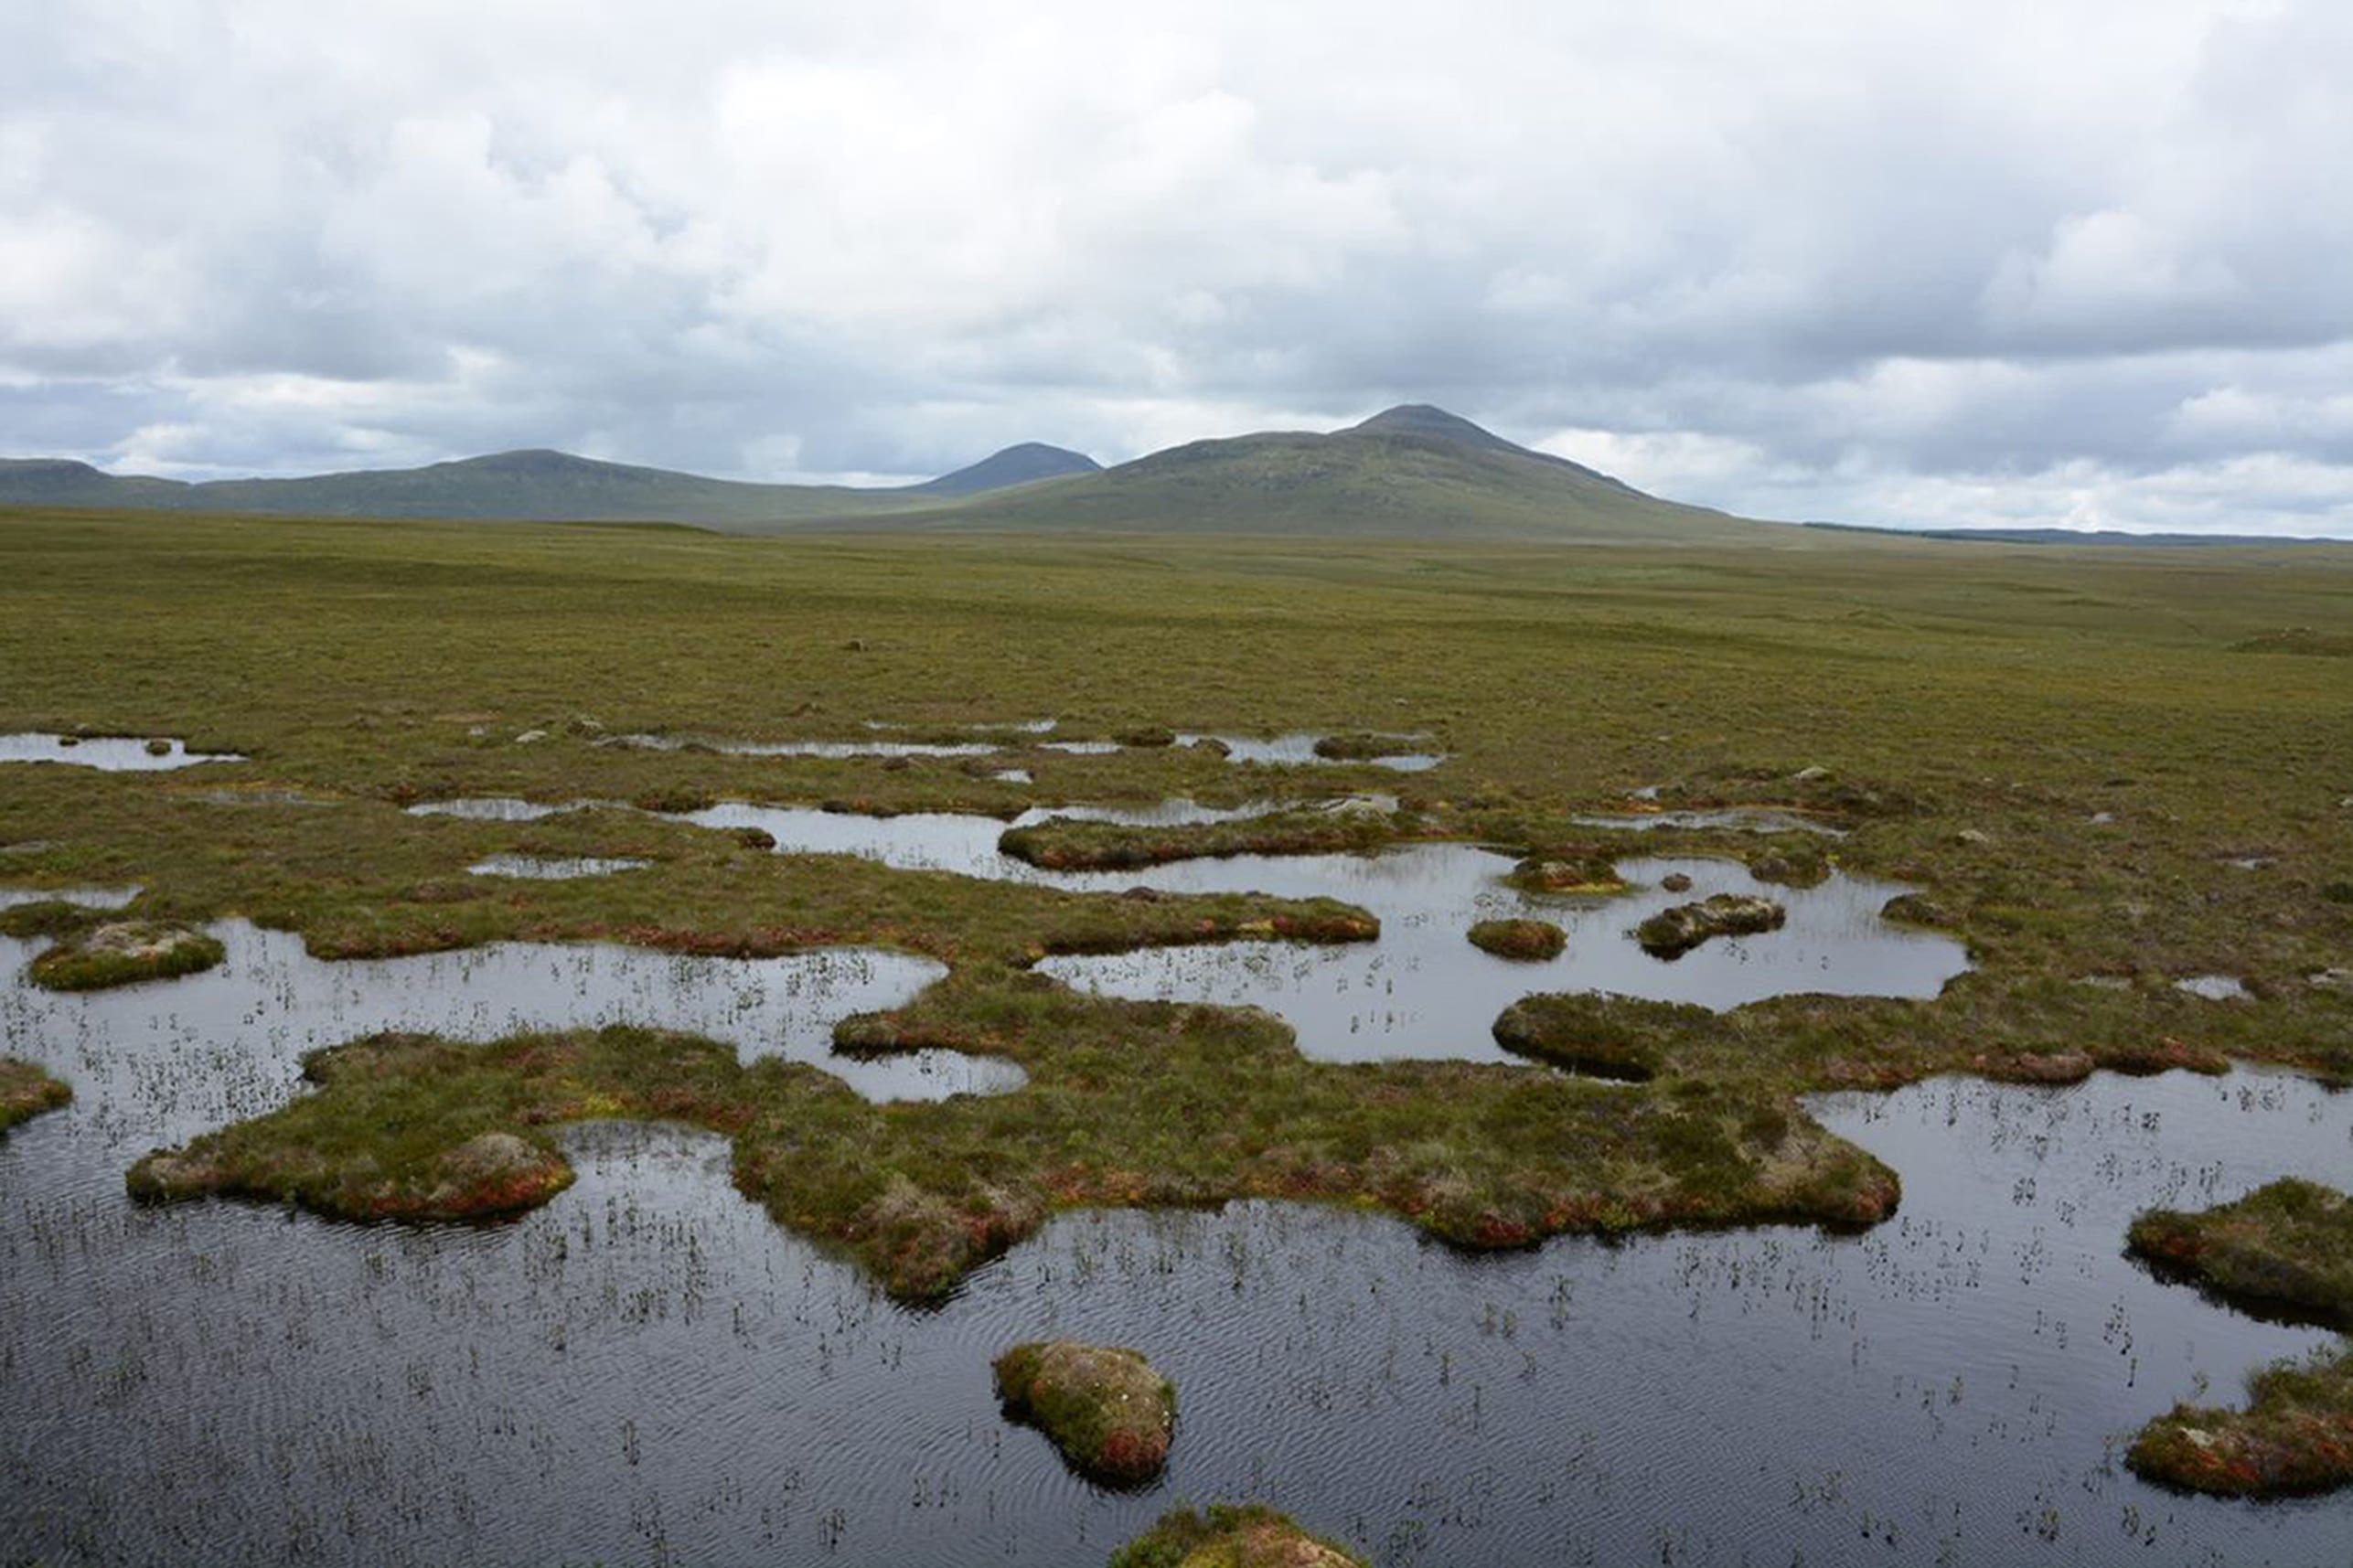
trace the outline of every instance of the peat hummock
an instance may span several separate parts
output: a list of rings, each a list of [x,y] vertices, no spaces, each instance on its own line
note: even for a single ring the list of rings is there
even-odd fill
[[[1039,1427],[1076,1471],[1099,1484],[1134,1487],[1154,1478],[1164,1467],[1175,1426],[1176,1390],[1139,1351],[1124,1348],[1094,1346],[1066,1339],[1020,1344],[1003,1353],[994,1363],[996,1388],[1009,1418]]]
[[[1161,1516],[1150,1531],[1114,1553],[1109,1568],[1366,1568],[1365,1560],[1330,1541],[1310,1534],[1289,1518],[1265,1505],[1213,1505],[1203,1513],[1183,1507]]]
[[[1697,901],[1670,907],[1644,920],[1637,928],[1637,940],[1645,951],[1660,958],[1674,959],[1717,936],[1751,934],[1780,929],[1787,919],[1785,907],[1773,901],[1752,895],[1720,893]]]
[[[62,1107],[71,1100],[71,1089],[37,1066],[10,1058],[0,1058],[0,1133],[47,1111]]]
[[[36,983],[54,990],[91,990],[196,973],[219,964],[226,953],[221,941],[188,926],[156,921],[133,920],[104,923],[63,937],[32,961],[27,972]]]

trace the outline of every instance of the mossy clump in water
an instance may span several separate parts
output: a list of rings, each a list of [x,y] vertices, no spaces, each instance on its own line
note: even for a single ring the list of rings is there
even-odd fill
[[[1397,737],[1358,731],[1321,736],[1313,743],[1312,750],[1316,756],[1331,761],[1362,761],[1399,754],[1409,749],[1411,742]]]
[[[1905,893],[1888,899],[1879,912],[1882,918],[1890,922],[1932,929],[1952,930],[1958,923],[1944,906],[1921,893]]]
[[[1668,1040],[1691,1033],[1712,1039],[1721,1027],[1715,1014],[1695,1005],[1657,1002],[1605,994],[1582,993],[1535,994],[1511,1005],[1496,1019],[1492,1030],[1499,1044],[1516,1054],[1589,1075],[1634,1082],[1649,1081],[1660,1069]]]
[[[1129,1487],[1151,1480],[1164,1467],[1174,1427],[1177,1392],[1139,1351],[1054,1339],[1017,1345],[994,1361],[996,1388],[1009,1418],[1039,1427],[1079,1473],[1101,1484]]]
[[[1552,894],[1614,893],[1625,891],[1628,885],[1615,869],[1616,850],[1595,845],[1567,845],[1538,850],[1523,858],[1504,879],[1508,885],[1524,891]]]
[[[2134,1220],[2128,1232],[2128,1250],[2163,1271],[2187,1277],[2236,1306],[2287,1312],[2341,1328],[2353,1328],[2353,1197],[2315,1182],[2290,1179],[2275,1181],[2233,1202],[2198,1212],[2153,1209]]]
[[[2241,1411],[2179,1405],[2143,1427],[2127,1453],[2127,1464],[2142,1478],[2177,1488],[2221,1496],[2265,1498],[2316,1494],[2353,1485],[2353,1350],[2341,1349],[2269,1367],[2249,1379],[2249,1407]]]
[[[54,990],[91,990],[198,972],[214,966],[226,956],[221,942],[193,928],[168,923],[134,920],[107,922],[66,937],[34,959],[27,970],[35,983]]]
[[[0,1134],[36,1115],[64,1106],[72,1099],[70,1087],[35,1065],[13,1059],[0,1058]]]
[[[1000,851],[1032,865],[1051,870],[1128,869],[1189,859],[1245,855],[1297,855],[1341,853],[1375,848],[1396,837],[1387,814],[1369,811],[1303,810],[1228,821],[1160,827],[1143,827],[1059,817],[1006,831],[998,840]]]
[[[1151,726],[1130,729],[1118,732],[1114,738],[1121,747],[1135,749],[1156,749],[1172,747],[1176,741],[1175,731],[1165,727]]]
[[[1760,881],[1801,888],[1816,887],[1828,879],[1832,869],[1829,857],[1819,843],[1802,835],[1773,838],[1751,852],[1747,862],[1750,874]]]
[[[2181,1405],[2143,1427],[2127,1455],[2130,1467],[2146,1479],[2197,1492],[2257,1498],[2316,1493],[2353,1484],[2353,1348],[2341,1347],[2306,1360],[2278,1363],[2250,1379],[2248,1409],[2237,1411]],[[2233,1202],[2198,1213],[2153,1209],[2133,1221],[2127,1248],[2161,1271],[2186,1278],[2233,1305],[2353,1328],[2353,1196],[2316,1183],[2293,1179],[2273,1182]]]
[[[1566,931],[1553,923],[1533,919],[1500,919],[1478,922],[1469,928],[1467,938],[1475,946],[1498,957],[1526,962],[1544,961],[1557,957],[1566,949]]]
[[[1637,942],[1648,954],[1671,960],[1717,936],[1748,934],[1779,929],[1786,921],[1786,910],[1778,902],[1752,895],[1720,893],[1702,901],[1670,907],[1643,921],[1636,929]]]
[[[163,739],[149,739],[144,745],[144,752],[150,756],[160,757],[171,754],[173,742]]]
[[[1290,1519],[1266,1505],[1214,1505],[1203,1514],[1186,1507],[1162,1515],[1150,1531],[1114,1553],[1108,1568],[1367,1568],[1366,1560],[1329,1541],[1310,1534]]]

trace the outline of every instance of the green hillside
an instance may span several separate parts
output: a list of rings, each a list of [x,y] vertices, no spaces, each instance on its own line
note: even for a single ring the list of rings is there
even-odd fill
[[[1648,542],[1756,541],[1758,525],[1719,512],[1663,501],[1581,465],[1520,447],[1441,410],[1409,404],[1334,433],[1269,432],[1188,443],[1096,474],[983,496],[961,505],[893,519],[895,526],[941,529],[1052,530]],[[855,528],[854,517],[827,519]]]

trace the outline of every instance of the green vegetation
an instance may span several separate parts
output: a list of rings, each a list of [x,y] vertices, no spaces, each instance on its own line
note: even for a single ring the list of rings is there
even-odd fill
[[[2353,1345],[2264,1369],[2250,1378],[2248,1406],[2239,1411],[2179,1405],[2143,1428],[2129,1451],[2128,1463],[2142,1477],[2187,1490],[2233,1496],[2273,1497],[2319,1492],[2353,1485]],[[2235,1306],[2353,1328],[2353,1197],[2316,1183],[2283,1179],[2230,1203],[2200,1212],[2152,1210],[2136,1218],[2129,1231],[2129,1249],[2160,1270],[2184,1277]]]
[[[1204,1514],[1184,1507],[1162,1515],[1150,1531],[1114,1553],[1108,1568],[1366,1568],[1365,1561],[1335,1543],[1310,1534],[1286,1516],[1264,1505],[1213,1505]]]
[[[2275,1181],[2231,1203],[2199,1212],[2152,1210],[2136,1218],[2128,1233],[2129,1250],[2162,1270],[2183,1275],[2231,1303],[2261,1310],[2287,1313],[2353,1330],[2353,1197],[2316,1183],[2290,1179]]]
[[[845,1249],[903,1300],[936,1298],[1060,1209],[1109,1205],[1199,1205],[1253,1196],[1341,1201],[1389,1209],[1446,1241],[1470,1248],[1519,1247],[1556,1233],[1769,1218],[1845,1225],[1880,1219],[1894,1207],[1897,1183],[1885,1167],[1754,1090],[1639,1095],[1496,1066],[1448,1061],[1334,1067],[1300,1058],[1285,1026],[1267,1015],[1081,997],[1036,975],[983,968],[958,973],[904,1009],[844,1026],[869,1050],[939,1046],[1011,1058],[1032,1080],[1016,1094],[877,1105],[813,1067],[769,1061],[738,1067],[732,1048],[676,1035],[623,1029],[514,1038],[482,1046],[393,1034],[314,1054],[305,1066],[317,1092],[141,1162],[131,1189],[158,1200],[219,1195],[288,1201],[340,1218],[439,1218],[465,1211],[445,1157],[487,1134],[508,1133],[542,1147],[547,1129],[569,1121],[626,1115],[685,1120],[733,1136],[736,1185],[784,1223]]]
[[[1131,1486],[1152,1480],[1165,1466],[1176,1417],[1176,1389],[1136,1350],[1064,1340],[1019,1344],[999,1357],[993,1367],[997,1391],[1010,1418],[1039,1427],[1079,1473],[1105,1486]]]
[[[0,731],[179,735],[252,760],[152,774],[0,763],[0,870],[22,884],[143,883],[138,917],[187,923],[243,914],[332,957],[572,938],[744,955],[865,943],[936,956],[950,978],[869,1032],[1007,1054],[1031,1074],[1021,1093],[935,1105],[870,1106],[813,1070],[735,1070],[704,1120],[735,1137],[739,1180],[785,1222],[839,1243],[907,1296],[935,1294],[1057,1207],[1275,1195],[1377,1205],[1470,1245],[1513,1245],[1563,1230],[1750,1218],[1870,1219],[1894,1201],[1892,1180],[1795,1109],[1808,1089],[1891,1086],[1955,1069],[2030,1079],[2266,1060],[2353,1082],[2353,989],[2320,982],[2353,946],[2353,906],[2325,895],[2346,880],[2353,760],[2338,660],[2273,657],[2255,684],[2236,643],[2286,624],[2345,628],[2353,551],[2067,551],[1756,529],[1742,546],[1598,549],[1282,539],[881,538],[755,540],[666,529],[22,514],[0,517],[0,566],[11,585]],[[893,869],[846,856],[771,855],[726,833],[606,809],[510,824],[406,816],[405,804],[460,796],[796,804],[1012,815],[1039,805],[1398,796],[1385,836],[1512,845],[1529,855],[1527,884],[1563,892],[1599,884],[1614,855],[1754,855],[1756,836],[1709,827],[1611,833],[1576,823],[1653,785],[1661,807],[1797,807],[1852,829],[1826,848],[1844,870],[1916,883],[1977,964],[1933,1002],[1793,996],[1714,1016],[1628,1012],[1610,1023],[1652,1078],[1616,1088],[1511,1066],[1310,1063],[1265,1016],[1081,998],[1026,971],[1040,954],[1292,933],[1344,936],[1362,911],[1251,896],[1132,899]],[[419,1107],[412,1149],[346,1080],[200,1145],[238,1186],[326,1208],[362,1200],[326,1175],[346,1150],[376,1158],[411,1197],[435,1189],[429,1161],[486,1132],[541,1140],[535,1075],[499,1048],[395,1052],[385,1072]],[[1449,760],[1429,773],[1235,763],[1197,746],[1060,753],[997,726],[1051,717],[1059,731],[1428,732]],[[842,740],[872,720],[1001,744],[982,758],[775,758],[600,746],[626,732]],[[626,877],[537,882],[465,875],[495,853],[647,859]],[[680,1092],[668,1072],[608,1064],[612,1105],[658,1105]],[[2250,998],[2220,1006],[2174,990],[2184,975],[2241,976]],[[542,1106],[611,1115],[594,1095]]]
[[[1061,870],[1128,869],[1208,857],[1335,853],[1371,850],[1393,840],[1398,833],[1385,814],[1319,809],[1282,812],[1229,821],[1159,827],[1139,827],[1059,817],[1007,831],[998,841],[1002,852],[1040,868]]]
[[[140,919],[106,921],[66,934],[31,961],[28,972],[33,982],[57,991],[87,991],[200,972],[220,963],[226,954],[222,943],[204,933],[178,923]]]
[[[1717,936],[1749,934],[1778,929],[1786,922],[1786,909],[1777,902],[1751,895],[1720,893],[1701,901],[1669,907],[1649,917],[1636,928],[1636,939],[1646,952],[1662,958],[1674,958]]]
[[[32,1117],[70,1103],[71,1088],[33,1064],[0,1056],[0,1134]]]
[[[1467,938],[1474,946],[1497,956],[1522,961],[1543,961],[1556,957],[1566,949],[1567,934],[1561,927],[1547,921],[1529,919],[1499,919],[1478,922],[1469,928]]]

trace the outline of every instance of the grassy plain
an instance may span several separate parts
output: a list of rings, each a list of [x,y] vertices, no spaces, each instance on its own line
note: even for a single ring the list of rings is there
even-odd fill
[[[1383,1204],[1468,1244],[1515,1244],[1561,1229],[1759,1217],[1865,1218],[1885,1207],[1886,1170],[1805,1123],[1791,1100],[1807,1088],[1893,1084],[1952,1067],[2037,1077],[2056,1062],[2154,1068],[2254,1057],[2353,1079],[2353,989],[2326,978],[2353,955],[2353,550],[2080,550],[1926,543],[1757,528],[1749,543],[1647,548],[1144,538],[879,537],[756,540],[663,528],[367,523],[23,512],[0,517],[5,625],[0,730],[180,735],[253,760],[154,774],[0,765],[0,873],[19,885],[141,881],[143,917],[251,916],[334,956],[403,952],[505,938],[611,938],[692,951],[753,953],[865,941],[939,956],[950,979],[862,1038],[996,1051],[1023,1062],[1031,1088],[998,1100],[870,1109],[817,1079],[720,1084],[708,1121],[738,1132],[737,1180],[785,1221],[846,1244],[903,1295],[925,1296],[1070,1203],[1197,1201],[1262,1191]],[[760,851],[724,834],[609,811],[513,825],[404,816],[404,803],[462,795],[694,804],[717,798],[1011,813],[1033,803],[1398,795],[1397,833],[1510,844],[1581,866],[1598,850],[1775,853],[1775,842],[1714,829],[1612,835],[1572,821],[1655,784],[1663,803],[1810,805],[1854,829],[1830,848],[1841,866],[1920,884],[1911,913],[1966,940],[1978,965],[1933,1003],[1789,997],[1707,1020],[1630,1018],[1651,1081],[1604,1091],[1517,1068],[1306,1064],[1272,1019],[1078,997],[1025,972],[1039,953],[1282,932],[1345,938],[1345,911],[1251,898],[1119,900]],[[1428,733],[1450,759],[1434,773],[1241,767],[1182,746],[1068,755],[1008,734],[999,757],[821,760],[600,747],[627,731],[837,741],[878,720],[932,735],[1053,716],[1067,739],[1160,730]],[[305,1168],[369,1108],[358,1073],[304,1105],[231,1131],[237,1189],[301,1195],[269,1173]],[[417,1052],[381,1064],[451,1138],[539,1125],[481,1121],[471,1104],[599,1108],[606,1100],[476,1081],[526,1048],[474,1064]],[[467,864],[499,852],[642,857],[647,870],[567,883],[467,878]],[[645,1098],[613,1102],[658,1111],[666,1087],[593,1040],[573,1046]],[[430,1181],[436,1147],[384,1152],[395,1180]],[[2244,1000],[2207,1001],[2174,982],[2213,973],[2242,980]]]

